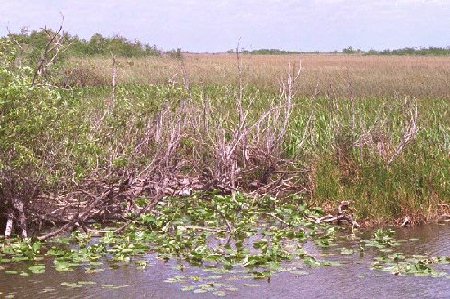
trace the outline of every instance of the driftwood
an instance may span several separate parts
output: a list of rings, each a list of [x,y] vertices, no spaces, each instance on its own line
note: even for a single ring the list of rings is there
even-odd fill
[[[45,240],[62,233],[75,226],[79,226],[90,216],[92,217],[95,212],[93,209],[95,207],[102,201],[111,196],[112,192],[112,190],[110,190],[102,195],[102,196],[95,198],[95,200],[91,203],[89,205],[83,212],[76,217],[60,228],[45,235],[38,237],[39,240]]]
[[[64,196],[41,195],[40,201],[48,204],[44,207],[29,205],[31,219],[41,227],[47,227],[51,225],[57,228],[44,235],[38,237],[39,240],[45,240],[78,228],[88,231],[89,224],[96,222],[120,221],[124,223],[116,232],[122,232],[132,221],[126,218],[130,213],[136,216],[150,212],[160,200],[167,196],[180,198],[191,195],[195,192],[220,191],[224,194],[230,194],[235,193],[229,186],[216,181],[212,177],[196,176],[166,175],[168,176],[150,179],[129,177],[114,184],[109,184],[100,180],[91,180],[79,186],[78,189]],[[260,184],[258,189],[251,192],[249,196],[285,193],[298,193],[298,187],[295,191],[296,184],[285,173],[270,181],[266,185]],[[135,200],[139,198],[147,198],[147,204],[142,206]],[[227,230],[232,231],[233,229],[224,216],[223,218],[227,225]]]
[[[444,214],[440,216],[438,220],[440,222],[450,222],[450,214]]]
[[[411,218],[409,216],[405,216],[401,225],[401,227],[403,227],[410,226],[412,223]]]
[[[352,228],[359,227],[361,226],[354,220],[353,216],[350,212],[349,214],[350,209],[349,208],[350,202],[348,201],[342,201],[337,210],[337,215],[332,215],[330,214],[316,219],[315,222],[318,223],[335,223],[339,224],[343,221],[344,221],[352,225]]]

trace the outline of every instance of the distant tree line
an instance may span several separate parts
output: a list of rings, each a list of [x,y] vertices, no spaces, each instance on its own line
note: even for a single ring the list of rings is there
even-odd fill
[[[407,47],[399,49],[391,50],[387,49],[382,51],[371,50],[365,53],[368,55],[407,55],[440,56],[450,55],[450,46],[446,47],[437,47],[419,48]]]
[[[355,49],[351,46],[348,47],[343,49],[342,52],[342,53],[347,54],[359,54],[364,52],[360,49]]]
[[[99,33],[95,33],[89,40],[64,32],[62,41],[66,46],[63,54],[62,52],[59,58],[70,56],[103,56],[112,54],[117,56],[128,57],[159,56],[164,52],[155,46],[135,40],[131,41],[124,37],[117,34],[110,37],[106,37]],[[45,29],[29,31],[24,29],[19,33],[11,33],[7,35],[20,46],[21,51],[34,61],[38,60],[41,54],[48,43],[51,31]],[[436,47],[420,48],[408,47],[392,50],[387,49],[380,51],[375,50],[363,51],[350,46],[341,50],[342,53],[347,54],[380,55],[432,55],[437,56],[450,55],[450,46],[444,47]],[[244,54],[273,55],[310,53],[321,53],[319,52],[286,51],[277,48],[249,50],[243,48],[239,51]],[[177,49],[165,52],[171,57],[178,58],[181,56],[181,49]],[[235,48],[228,51],[228,53],[235,53]],[[0,38],[0,40],[5,40],[5,38]],[[338,51],[333,52],[338,54]]]
[[[272,55],[289,54],[295,54],[300,52],[291,51],[287,51],[278,49],[258,49],[248,52],[251,54],[268,55]]]
[[[347,54],[353,54],[376,55],[412,55],[435,56],[439,56],[450,55],[450,46],[446,47],[447,48],[441,47],[436,47],[420,48],[408,47],[397,49],[392,50],[388,49],[380,51],[375,50],[363,51],[359,49],[354,49],[352,46],[342,49],[342,53]]]
[[[418,48],[408,47],[399,49],[391,50],[387,49],[387,50],[378,51],[376,50],[364,51],[360,49],[350,46],[341,50],[341,53],[346,54],[378,55],[422,55],[437,56],[450,55],[450,46],[446,47],[438,47]],[[294,54],[299,54],[312,53],[319,54],[324,52],[315,51],[313,52],[289,51],[282,50],[278,49],[259,49],[250,51],[245,49],[241,49],[240,52],[243,54],[273,55]],[[236,49],[231,49],[226,52],[229,53],[235,53]],[[332,52],[326,52],[329,53],[340,53],[337,51]]]
[[[162,52],[154,45],[145,44],[138,41],[131,41],[120,35],[115,35],[111,37],[106,37],[99,33],[95,33],[89,40],[84,39],[74,35],[64,32],[62,40],[65,46],[63,56],[97,56],[112,55],[127,57],[160,56]],[[35,60],[39,57],[49,41],[52,31],[42,29],[38,31],[35,30],[31,31],[23,30],[19,33],[11,33],[8,35],[21,49],[27,56]]]
[[[252,50],[250,51],[243,48],[241,50],[240,48],[240,53],[245,54],[265,55],[280,55],[295,54],[299,54],[303,52],[293,51],[287,51],[279,49],[260,49]],[[235,53],[236,51],[235,49],[231,49],[226,52],[228,53]]]

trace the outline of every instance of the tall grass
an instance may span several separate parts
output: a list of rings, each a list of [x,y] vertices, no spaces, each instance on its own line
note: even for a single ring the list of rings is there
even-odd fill
[[[298,187],[302,198],[312,204],[334,207],[343,200],[351,200],[358,216],[362,219],[378,222],[389,221],[408,215],[419,221],[433,218],[439,211],[440,204],[450,204],[450,102],[444,98],[435,100],[403,98],[353,99],[307,98],[296,96],[286,135],[282,140],[281,152],[275,157],[270,152],[264,161],[256,161],[251,168],[239,151],[235,157],[237,167],[242,171],[238,187],[247,189],[251,180],[261,180],[264,172],[271,166],[270,158],[276,158],[268,179],[270,183],[280,178],[277,174],[286,170],[276,159],[287,159],[303,172],[297,172]],[[104,143],[101,147],[105,149],[120,148],[116,157],[108,163],[117,166],[119,161],[125,170],[132,164],[138,168],[148,163],[149,153],[134,154],[134,147],[145,138],[149,122],[169,104],[173,113],[182,115],[167,116],[173,123],[182,119],[183,125],[173,158],[185,161],[183,168],[185,173],[197,174],[217,162],[215,143],[223,129],[226,142],[231,142],[239,121],[236,103],[238,88],[228,85],[194,86],[189,92],[180,86],[130,84],[121,86],[111,122],[98,136]],[[252,127],[279,97],[275,93],[254,88],[244,90],[243,100],[249,121],[248,127]],[[396,151],[402,142],[410,117],[410,110],[417,106],[418,116],[416,121],[419,128],[417,136],[396,155]],[[264,135],[274,124],[269,125],[262,130],[250,132],[246,136],[246,144],[240,144],[239,149],[259,147],[264,150],[265,142],[256,141],[268,137]],[[81,93],[83,102],[91,111],[87,114],[96,115],[104,100],[103,96],[93,97],[91,88],[82,88]],[[203,127],[204,120],[202,114],[206,100],[208,107],[207,126]],[[211,166],[211,172],[220,171]],[[190,108],[185,107],[188,98]],[[112,150],[105,150],[108,155]]]
[[[265,90],[278,91],[281,75],[287,72],[289,63],[303,66],[302,78],[298,82],[298,95],[305,97],[313,96],[339,98],[348,98],[352,96],[366,99],[371,98],[413,97],[423,99],[450,99],[450,57],[429,57],[405,56],[399,57],[344,55],[242,55],[243,69],[243,76],[247,86]],[[118,59],[119,69],[119,77],[122,83],[153,84],[169,83],[174,84],[183,82],[183,72],[180,67],[180,61],[169,56],[128,59]],[[184,58],[184,65],[192,84],[209,85],[237,85],[236,57],[231,54],[186,54]],[[100,85],[110,82],[111,61],[106,58],[71,58],[66,76],[69,83],[77,83],[85,86]]]
[[[283,144],[283,156],[308,170],[302,181],[308,190],[308,199],[314,204],[334,206],[342,200],[351,200],[360,217],[379,221],[398,218],[404,215],[414,215],[422,219],[433,216],[439,204],[449,202],[450,166],[450,59],[446,57],[388,57],[344,55],[271,56],[243,55],[243,79],[245,83],[244,101],[247,105],[249,117],[256,121],[278,96],[280,80],[287,71],[287,66],[294,63],[303,68],[296,86],[296,96],[287,134]],[[119,61],[120,81],[131,102],[136,103],[150,101],[154,103],[182,101],[187,94],[183,95],[183,66],[189,75],[190,83],[194,86],[190,93],[193,103],[200,103],[206,99],[211,106],[212,122],[225,121],[218,116],[225,115],[229,117],[225,126],[231,126],[238,121],[235,107],[238,91],[238,77],[235,56],[226,54],[214,55],[193,55],[185,55],[183,63],[169,57],[160,57]],[[392,162],[388,163],[402,141],[409,118],[407,111],[412,105],[417,105],[419,134]],[[88,60],[72,60],[70,66],[91,66],[96,76],[107,82],[111,69],[102,57]],[[163,86],[171,90],[179,90],[180,94],[173,97],[160,92]],[[357,144],[364,138],[370,138],[371,144]],[[203,146],[194,143],[193,148]],[[131,109],[129,113],[137,113]]]

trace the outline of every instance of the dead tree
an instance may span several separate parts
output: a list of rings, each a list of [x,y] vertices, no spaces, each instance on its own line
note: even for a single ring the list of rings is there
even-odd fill
[[[54,32],[44,27],[43,30],[48,36],[48,41],[35,68],[32,83],[33,87],[37,82],[38,77],[46,77],[51,66],[56,62],[58,57],[60,53],[63,48],[64,35],[62,30],[64,26],[60,25],[59,29]]]

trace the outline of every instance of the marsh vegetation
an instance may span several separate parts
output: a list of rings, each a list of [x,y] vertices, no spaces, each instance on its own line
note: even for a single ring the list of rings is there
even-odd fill
[[[1,270],[6,274],[28,275],[44,273],[48,268],[63,272],[82,268],[89,273],[101,272],[106,262],[115,265],[131,263],[145,270],[147,266],[146,255],[154,254],[163,259],[180,261],[179,267],[192,266],[227,271],[237,267],[252,278],[267,279],[283,270],[302,276],[308,267],[337,266],[338,261],[317,258],[305,249],[305,244],[312,243],[319,248],[333,247],[338,235],[357,239],[358,248],[341,248],[341,255],[363,254],[369,246],[380,251],[371,268],[401,275],[449,276],[439,267],[450,262],[446,256],[416,256],[394,251],[397,243],[389,230],[380,229],[367,239],[355,235],[356,226],[386,226],[390,224],[414,224],[448,219],[450,212],[450,63],[449,57],[391,57],[348,55],[303,55],[183,54],[179,52],[159,56],[127,57],[105,56],[81,57],[74,55],[59,60],[64,35],[48,31],[43,54],[37,57],[16,39],[1,39],[0,48],[0,221],[6,237],[0,250]],[[188,278],[177,276],[168,281],[183,284],[184,291],[199,293],[211,292],[218,296],[232,292],[235,286],[216,283],[186,285]],[[345,213],[351,224],[342,228],[323,222]],[[80,288],[91,283],[65,282],[67,287]],[[23,266],[15,267],[13,262],[24,262]]]

